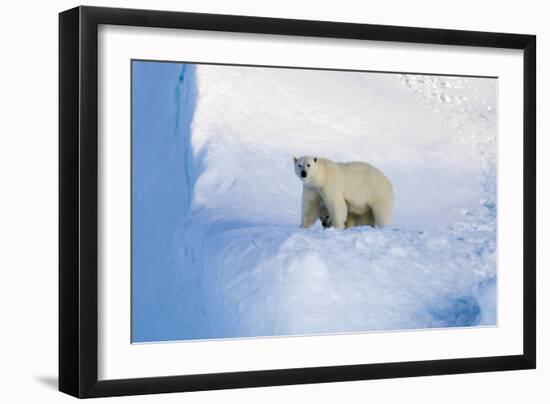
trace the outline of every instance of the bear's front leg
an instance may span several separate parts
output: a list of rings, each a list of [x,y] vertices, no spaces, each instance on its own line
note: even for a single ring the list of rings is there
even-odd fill
[[[336,228],[341,229],[345,228],[348,211],[346,203],[343,197],[339,196],[332,196],[323,198],[324,203],[328,210],[330,215],[332,226]]]
[[[304,228],[308,228],[312,226],[318,218],[320,210],[321,199],[317,191],[310,188],[303,186],[302,207],[302,218],[300,227]]]

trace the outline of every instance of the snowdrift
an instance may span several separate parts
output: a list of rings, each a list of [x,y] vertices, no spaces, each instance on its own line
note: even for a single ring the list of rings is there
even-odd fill
[[[496,80],[405,75],[218,66],[134,62],[133,209],[133,342],[205,338],[222,338],[371,331],[496,324]],[[325,157],[337,161],[365,160],[382,170],[392,181],[396,195],[394,225],[383,229],[364,227],[345,230],[323,229],[318,223],[313,229],[299,229],[301,184],[293,172],[292,157],[306,154]]]

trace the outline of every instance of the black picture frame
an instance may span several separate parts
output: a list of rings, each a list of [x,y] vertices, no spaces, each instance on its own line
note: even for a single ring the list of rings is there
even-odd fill
[[[532,35],[481,32],[300,20],[126,9],[78,7],[59,13],[59,390],[79,398],[283,385],[495,371],[536,368],[536,66],[536,37]],[[524,207],[523,252],[523,351],[522,355],[305,368],[112,380],[98,381],[98,110],[98,29],[99,24],[217,31],[400,42],[518,49],[523,50],[523,133],[524,149],[523,164],[524,180],[523,199]]]

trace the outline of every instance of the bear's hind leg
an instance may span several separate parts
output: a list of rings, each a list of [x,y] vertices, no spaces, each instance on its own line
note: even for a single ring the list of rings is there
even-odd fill
[[[375,225],[373,210],[369,208],[366,213],[360,216],[360,221],[359,225],[364,226],[370,226],[374,227]]]
[[[349,209],[347,219],[345,223],[345,227],[348,228],[354,227],[360,225],[359,222],[360,217],[357,215],[349,212]]]
[[[375,227],[380,227],[390,225],[392,221],[392,207],[387,205],[378,205],[372,208],[374,223]]]

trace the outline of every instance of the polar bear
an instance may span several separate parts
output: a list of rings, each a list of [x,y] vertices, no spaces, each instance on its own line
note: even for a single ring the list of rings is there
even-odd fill
[[[348,214],[361,216],[366,215],[371,209],[375,227],[379,227],[391,224],[394,198],[393,188],[388,178],[380,171],[371,165],[361,162],[338,163],[327,159],[307,156],[303,156],[299,158],[294,157],[294,168],[296,174],[303,184],[302,207],[302,218],[300,227],[307,228],[312,226],[320,215],[321,203],[325,205],[329,215],[331,225],[339,229],[346,227],[346,222],[349,218]]]
[[[358,215],[350,212],[348,206],[348,214],[347,218],[345,222],[345,227],[347,228],[359,226],[374,226],[374,219],[372,209],[368,209],[364,215]],[[321,200],[320,207],[319,218],[323,227],[328,228],[332,226],[332,222],[328,210]]]

